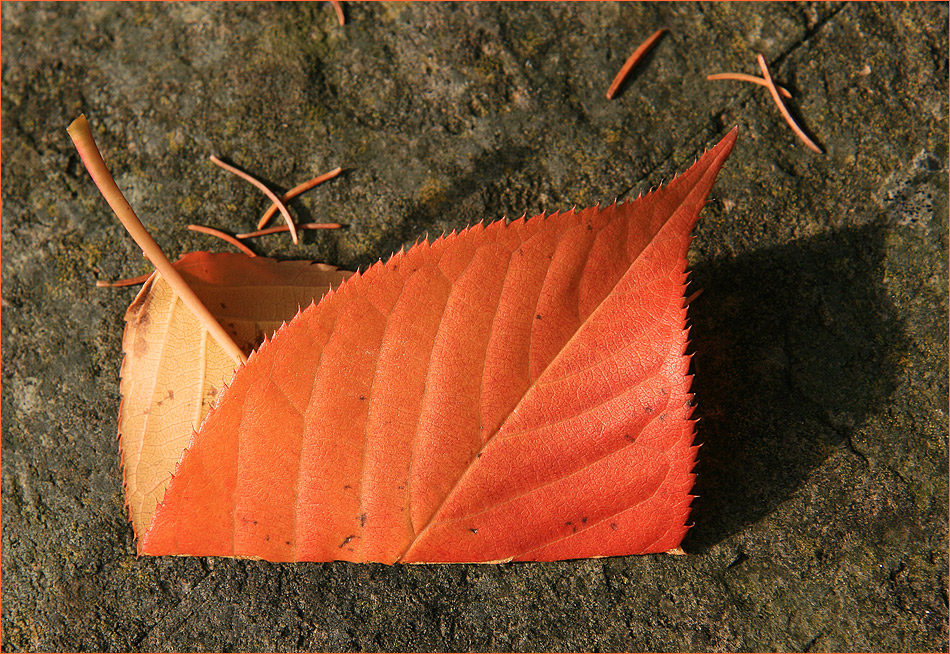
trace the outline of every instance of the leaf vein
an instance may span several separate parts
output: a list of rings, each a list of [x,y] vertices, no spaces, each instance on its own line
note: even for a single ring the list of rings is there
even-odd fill
[[[498,506],[511,503],[554,484],[582,473],[587,469],[608,458],[628,448],[638,445],[636,440],[632,442],[627,441],[592,460],[587,462],[580,467],[556,478],[542,483],[512,497],[501,500],[451,519],[436,521],[432,524],[448,524],[467,519],[486,512]],[[644,428],[656,420],[659,415],[654,415],[645,423]],[[650,448],[659,453],[666,454],[666,452]],[[642,443],[638,446],[646,448]]]
[[[449,290],[444,303],[435,335],[433,339],[428,362],[426,368],[427,373],[424,383],[422,398],[420,402],[419,414],[409,447],[409,461],[407,470],[406,493],[407,520],[410,533],[410,542],[415,536],[415,530],[412,522],[411,509],[412,469],[415,458],[415,448],[422,420],[423,412],[430,388],[429,380],[431,375],[432,361],[435,351],[435,346],[444,325],[446,313],[455,288],[455,282],[465,275],[475,260],[474,252],[472,257],[454,281],[449,279],[437,264],[436,268],[448,284]]]
[[[619,393],[612,395],[606,399],[594,405],[588,405],[583,410],[568,416],[563,417],[555,421],[529,427],[525,429],[515,432],[497,435],[495,439],[500,441],[510,439],[528,433],[561,424],[592,412],[631,391],[642,386],[648,381],[660,376],[660,372],[656,371],[645,375],[637,384],[625,388]],[[661,369],[664,361],[659,361],[656,366],[656,369]],[[647,424],[653,420],[651,419]]]

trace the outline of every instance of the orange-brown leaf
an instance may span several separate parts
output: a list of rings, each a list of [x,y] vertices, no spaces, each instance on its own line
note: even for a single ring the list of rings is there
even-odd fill
[[[161,499],[180,456],[220,392],[233,376],[236,364],[206,330],[157,272],[147,281],[125,315],[127,325],[123,339],[124,359],[121,374],[120,440],[128,509],[135,533],[140,536],[149,528],[156,504]],[[215,254],[197,252],[186,255],[174,264],[205,305],[247,355],[287,320],[349,275],[330,266],[303,261],[283,262],[240,254]]]

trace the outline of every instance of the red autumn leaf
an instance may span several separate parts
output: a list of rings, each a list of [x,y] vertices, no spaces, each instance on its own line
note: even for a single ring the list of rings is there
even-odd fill
[[[484,562],[510,560],[550,560],[669,551],[679,545],[687,530],[695,456],[684,302],[686,255],[692,226],[735,139],[734,131],[671,184],[633,202],[475,227],[402,252],[343,283],[280,330],[240,368],[184,454],[142,545],[142,553],[256,557],[276,561]]]

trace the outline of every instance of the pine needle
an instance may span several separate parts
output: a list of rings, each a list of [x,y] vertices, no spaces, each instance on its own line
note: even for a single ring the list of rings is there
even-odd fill
[[[247,233],[237,234],[235,238],[244,239],[258,237],[288,231],[287,225],[282,225]],[[338,223],[304,223],[296,226],[299,229],[337,229],[342,226]]]
[[[649,51],[655,44],[662,34],[667,31],[664,27],[655,32],[647,39],[631,54],[615,77],[607,91],[606,98],[609,100],[613,98],[626,78],[632,70]]]
[[[721,73],[715,74],[707,75],[706,79],[710,81],[719,80],[731,80],[749,82],[768,88],[768,83],[765,79],[751,75],[740,73]],[[781,86],[775,85],[778,91],[784,98],[791,98],[792,94]]]
[[[257,255],[244,244],[236,238],[224,232],[214,228],[193,224],[188,225],[189,230],[217,237],[236,247],[249,257],[256,257]],[[285,231],[288,229],[285,227]]]
[[[298,239],[297,234],[293,220],[284,204],[266,185],[247,173],[225,163],[213,155],[210,158],[213,163],[250,183],[262,191],[278,208],[286,221],[294,244],[298,244]]]
[[[333,7],[336,13],[339,24],[342,26],[345,24],[345,18],[342,6],[342,3],[338,0],[330,0],[330,3]]]
[[[817,153],[822,154],[822,149],[814,143],[796,123],[782,101],[775,85],[772,79],[765,59],[763,55],[757,54],[757,60],[773,99],[786,122],[802,142],[810,149]]]
[[[111,288],[131,286],[141,284],[147,281],[150,276],[155,273],[148,273],[136,277],[118,280],[113,282],[102,280],[96,280],[96,286],[101,288],[104,287]]]
[[[699,289],[688,297],[685,302],[685,306],[689,305],[697,299],[704,291],[704,289]]]
[[[338,168],[314,178],[295,187],[280,197],[281,201],[285,203],[312,188],[337,176],[342,172],[342,168]],[[279,209],[277,205],[272,205],[265,213],[260,220],[257,226],[258,231],[263,229],[267,224],[271,218]]]

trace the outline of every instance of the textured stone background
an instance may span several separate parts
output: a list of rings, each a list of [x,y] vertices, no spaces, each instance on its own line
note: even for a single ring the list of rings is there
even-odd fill
[[[149,650],[946,650],[948,646],[948,292],[948,12],[946,4],[347,4],[348,25],[339,27],[329,4],[4,4],[2,8],[2,513],[2,649]],[[279,236],[257,242],[259,252],[353,266],[366,265],[417,239],[480,221],[622,198],[670,178],[737,123],[741,137],[700,223],[691,257],[701,296],[691,307],[702,447],[689,557],[649,556],[544,564],[473,566],[287,565],[216,559],[136,559],[123,505],[115,432],[122,316],[135,291],[95,289],[94,280],[136,275],[149,269],[80,166],[64,128],[84,111],[120,186],[169,255],[228,246],[184,230],[189,221],[239,231],[251,225],[266,204],[255,190],[211,166],[207,156],[217,152],[284,189],[340,164],[348,173],[291,205],[299,217],[348,223],[339,233],[310,235],[298,249]],[[828,153],[817,156],[797,143],[762,88],[703,79],[706,73],[728,70],[756,73],[755,52],[765,53],[777,78],[796,93],[795,110]],[[615,101],[603,93],[631,49],[660,25],[671,29]]]

